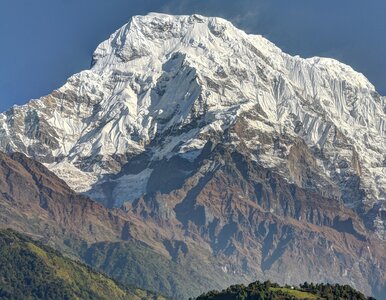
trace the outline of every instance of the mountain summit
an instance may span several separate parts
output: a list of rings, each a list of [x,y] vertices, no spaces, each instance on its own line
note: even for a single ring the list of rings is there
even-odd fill
[[[21,152],[43,163],[77,192],[85,193],[108,207],[120,207],[163,233],[151,234],[152,242],[178,264],[186,257],[205,255],[214,259],[223,273],[247,281],[263,275],[279,282],[298,283],[306,280],[350,283],[366,291],[382,294],[386,292],[383,251],[386,235],[386,154],[386,102],[364,76],[336,60],[318,57],[305,59],[288,55],[261,36],[247,34],[221,18],[150,14],[135,17],[95,50],[91,68],[70,77],[65,85],[51,94],[0,114],[0,149],[8,153]],[[142,227],[136,231],[136,238],[145,239],[148,235]],[[198,248],[208,251],[191,251]]]
[[[91,69],[70,77],[65,85],[51,94],[20,107],[16,106],[0,116],[0,149],[10,152],[22,152],[44,163],[78,192],[85,192],[109,206],[120,206],[124,203],[133,201],[146,193],[154,167],[161,160],[177,157],[190,162],[199,156],[208,140],[215,139],[235,148],[246,147],[250,158],[282,175],[290,182],[333,198],[353,207],[365,204],[375,217],[373,225],[377,227],[380,235],[384,235],[385,225],[382,217],[386,192],[386,128],[385,101],[363,75],[332,59],[291,57],[261,36],[246,34],[224,19],[199,16],[175,16],[153,13],[146,16],[137,16],[99,45],[94,54]],[[110,175],[119,173],[131,157],[145,155],[148,161],[132,174]],[[301,160],[308,166],[302,167]]]

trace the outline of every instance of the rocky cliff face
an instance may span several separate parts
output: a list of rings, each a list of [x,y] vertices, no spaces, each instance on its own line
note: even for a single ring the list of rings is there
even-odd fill
[[[221,267],[214,259],[204,244],[191,240],[187,249],[180,253],[176,249],[187,244],[180,242],[183,234],[180,230],[174,232],[169,228],[160,228],[158,223],[143,219],[133,213],[115,209],[108,209],[84,196],[75,193],[60,179],[41,164],[19,153],[8,156],[0,151],[0,228],[11,228],[40,240],[73,257],[81,260],[125,284],[132,286],[136,285],[149,290],[156,290],[173,298],[182,299],[199,294],[209,289],[220,288],[231,283],[233,279],[238,278],[222,272]]]
[[[43,163],[78,192],[85,193],[108,207],[123,207],[137,222],[138,227],[131,227],[131,238],[144,240],[177,261],[194,245],[207,249],[223,268],[222,272],[250,280],[257,276],[268,276],[280,282],[295,282],[307,279],[346,282],[368,291],[377,286],[384,286],[384,258],[381,249],[385,239],[386,145],[385,101],[363,75],[332,59],[291,57],[262,37],[242,32],[223,19],[198,16],[174,16],[152,14],[134,18],[99,46],[94,54],[91,69],[72,76],[64,86],[47,96],[0,114],[0,148],[7,152],[21,152]],[[148,236],[140,233],[147,230],[153,231]]]
[[[150,178],[152,192],[137,200],[125,210],[110,210],[83,196],[78,196],[62,181],[40,164],[20,154],[9,156],[0,154],[0,209],[0,227],[10,227],[29,234],[81,259],[124,283],[133,284],[179,298],[197,295],[208,289],[221,288],[233,282],[247,282],[254,278],[268,278],[284,283],[298,283],[306,280],[318,282],[322,281],[337,282],[350,284],[369,294],[383,296],[385,291],[385,262],[384,243],[376,235],[367,229],[363,222],[354,211],[341,205],[334,199],[330,199],[288,183],[280,176],[250,160],[244,154],[224,146],[208,143],[199,159],[190,166],[174,163],[173,172]],[[187,173],[187,169],[194,170],[178,181],[172,179]],[[148,277],[158,268],[158,278]],[[155,175],[162,170],[154,169]]]
[[[48,240],[54,241],[64,246],[65,240],[71,238],[92,242],[121,239],[121,229],[124,225],[126,220],[118,211],[109,211],[101,205],[82,195],[78,195],[69,188],[66,183],[47,170],[44,166],[22,154],[16,153],[8,156],[0,151],[0,205],[2,209],[0,214],[1,226],[14,228],[26,233],[36,234]]]
[[[154,191],[133,203],[132,211],[145,219],[159,220],[160,225],[167,228],[175,224],[182,230],[185,238],[196,240],[200,237],[221,264],[224,272],[237,276],[253,278],[269,278],[284,283],[302,282],[306,279],[317,282],[343,282],[352,284],[364,291],[369,291],[369,281],[377,280],[373,292],[380,295],[385,278],[383,272],[385,261],[383,252],[384,243],[374,233],[367,229],[363,221],[355,212],[332,198],[321,195],[316,191],[311,191],[288,183],[286,179],[248,158],[246,154],[233,149],[228,145],[215,145],[198,164],[190,168],[186,165],[173,168],[180,177],[189,170],[193,170],[185,180],[181,180],[179,184],[170,186],[169,182],[175,182],[175,174],[159,176],[149,179]]]

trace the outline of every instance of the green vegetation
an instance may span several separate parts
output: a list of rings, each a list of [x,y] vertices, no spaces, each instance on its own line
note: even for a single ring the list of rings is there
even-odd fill
[[[277,284],[267,281],[262,283],[258,281],[247,286],[241,285],[234,285],[223,291],[212,291],[198,297],[196,300],[310,300],[314,299],[325,300],[370,300],[375,298],[368,298],[359,292],[347,285],[329,284],[311,284],[305,283],[299,287],[289,287],[291,286],[282,287]]]
[[[160,300],[164,298],[144,290],[124,287],[100,273],[93,271],[90,267],[62,256],[59,252],[12,230],[0,230],[0,299],[110,299],[131,299],[135,300],[156,299]],[[179,299],[186,299],[187,294],[193,295],[199,288],[192,283],[192,278],[198,278],[199,272],[210,272],[201,268],[198,261],[179,261],[180,264],[190,266],[183,270],[174,262],[166,259],[162,256],[139,244],[129,243],[99,243],[93,245],[84,255],[86,261],[120,279],[121,282],[132,283],[158,290],[166,291]],[[282,286],[268,281],[262,283],[258,281],[247,286],[241,285],[234,285],[222,291],[212,291],[195,298],[199,300],[297,300],[303,299],[350,300],[369,300],[375,298],[367,298],[361,293],[347,285],[329,284],[311,284],[305,283],[298,287]],[[191,268],[196,262],[197,268]],[[211,280],[207,277],[208,286]],[[199,282],[203,287],[205,282]]]
[[[318,296],[309,292],[302,291],[300,290],[282,287],[272,287],[268,289],[270,290],[269,291],[277,294],[281,294],[295,297],[295,299],[318,299]]]
[[[200,294],[205,291],[220,287],[228,283],[232,282],[232,277],[202,261],[198,258],[202,253],[195,254],[193,252],[184,257],[180,257],[177,261],[171,260],[149,248],[139,243],[130,241],[125,243],[121,242],[112,243],[110,242],[103,242],[94,244],[83,253],[82,258],[87,264],[126,285],[135,285],[149,290],[156,291],[171,298],[179,300],[183,299],[187,299],[191,296]]]
[[[133,288],[129,289],[121,286],[101,273],[98,273],[92,270],[87,266],[64,257],[60,253],[25,236],[10,230],[0,230],[0,299],[110,299],[131,299],[135,300],[150,299],[164,299],[149,292]]]

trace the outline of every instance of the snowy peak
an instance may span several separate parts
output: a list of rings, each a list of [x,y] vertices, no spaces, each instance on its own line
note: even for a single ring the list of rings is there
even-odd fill
[[[128,62],[140,58],[146,57],[159,58],[163,61],[165,57],[174,52],[178,52],[182,47],[198,46],[202,46],[195,49],[197,51],[203,51],[208,41],[213,41],[215,36],[223,35],[226,30],[233,29],[233,26],[228,22],[222,19],[216,18],[206,18],[198,15],[188,16],[173,16],[153,13],[146,16],[136,16],[127,24],[118,30],[106,41],[99,45],[94,54],[94,62],[98,61],[103,66],[106,61],[110,64],[115,57],[115,62]]]
[[[209,18],[197,15],[187,16],[173,16],[160,14],[132,17],[131,22],[119,29],[96,48],[91,69],[73,75],[64,86],[47,96],[0,115],[0,149],[10,152],[19,151],[48,164],[50,168],[69,183],[75,190],[83,192],[93,191],[94,197],[102,200],[120,195],[114,205],[139,197],[146,192],[148,181],[157,162],[177,156],[191,162],[198,157],[208,140],[214,140],[237,148],[244,147],[250,158],[279,173],[290,182],[321,192],[327,190],[348,205],[356,206],[364,202],[382,207],[386,194],[386,159],[384,151],[386,144],[386,128],[385,101],[365,77],[351,68],[333,59],[292,57],[261,36],[247,34],[221,18]],[[290,162],[291,157],[300,153],[298,147],[302,142],[306,145],[318,178],[311,185]],[[131,158],[145,154],[151,162],[135,173],[112,179],[108,176],[118,173]],[[100,184],[114,181],[113,190],[97,194]]]
[[[250,58],[256,59],[256,54],[268,64],[276,69],[286,67],[294,70],[293,66],[283,66],[287,61],[280,56],[284,56],[282,51],[269,41],[258,35],[249,35],[233,26],[229,21],[215,17],[209,18],[198,15],[186,16],[174,16],[156,13],[152,13],[145,16],[134,16],[130,22],[118,30],[107,40],[99,45],[93,56],[95,65],[99,61],[99,68],[111,67],[112,63],[127,62],[141,58],[155,59],[159,58],[161,62],[175,52],[190,52],[196,55],[200,54],[206,56],[214,55],[213,59],[225,51],[228,55],[239,54],[242,60],[241,53]],[[299,57],[293,57],[287,56],[293,64],[303,64],[307,61],[311,66],[327,72],[337,78],[344,80],[353,85],[366,89],[374,90],[373,85],[361,74],[356,72],[350,67],[332,59],[315,57],[305,61]]]

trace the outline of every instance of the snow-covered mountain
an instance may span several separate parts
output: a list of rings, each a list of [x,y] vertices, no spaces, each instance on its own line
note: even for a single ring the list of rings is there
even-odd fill
[[[0,151],[21,152],[43,163],[78,192],[85,193],[108,207],[123,207],[116,210],[109,210],[100,205],[76,205],[77,196],[66,205],[66,193],[50,182],[50,172],[44,170],[44,182],[39,172],[44,168],[21,155],[3,156],[3,188],[0,199],[5,209],[0,218],[8,227],[10,220],[24,230],[37,222],[39,229],[35,233],[51,239],[73,230],[88,241],[106,241],[106,245],[89,245],[102,257],[87,262],[109,270],[121,281],[127,275],[125,267],[114,263],[127,261],[127,240],[146,245],[165,260],[186,271],[195,288],[185,292],[184,296],[193,296],[209,283],[214,288],[223,288],[231,281],[248,282],[257,278],[268,278],[281,283],[297,284],[304,281],[348,283],[369,294],[384,296],[386,292],[385,226],[386,222],[386,98],[380,96],[366,78],[349,67],[332,59],[291,57],[261,36],[247,34],[223,19],[198,16],[149,15],[135,17],[99,46],[93,56],[91,69],[72,76],[65,85],[51,94],[0,114]],[[29,179],[25,182],[36,182],[33,207],[28,192],[9,170],[26,173],[10,162],[16,159],[23,163]],[[157,279],[166,292],[175,295],[177,272]],[[145,272],[154,272],[145,255],[140,257]],[[144,286],[153,290],[158,286]]]
[[[385,229],[383,206],[386,199],[386,102],[364,76],[336,60],[316,57],[307,59],[290,56],[261,36],[247,34],[221,18],[207,18],[199,15],[185,16],[173,16],[153,13],[146,16],[137,16],[99,45],[93,56],[92,67],[69,78],[66,84],[51,94],[22,106],[17,106],[0,115],[0,149],[10,152],[22,152],[44,163],[78,192],[83,192],[110,206],[120,206],[127,202],[131,202],[149,192],[153,171],[163,163],[177,157],[190,164],[198,158],[209,140],[219,142],[233,149],[242,148],[250,159],[280,175],[290,183],[334,199],[352,207],[363,207],[380,235],[384,235]]]

